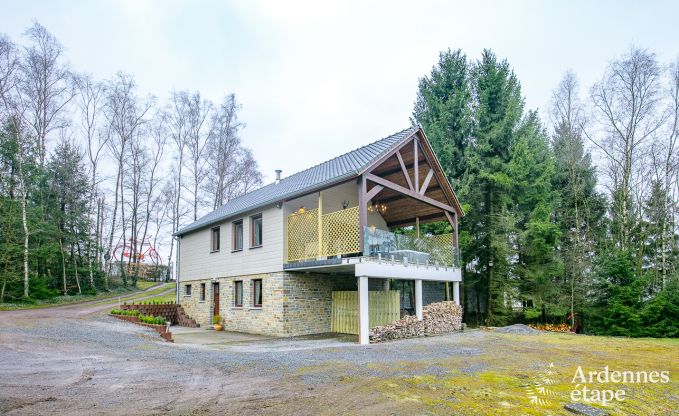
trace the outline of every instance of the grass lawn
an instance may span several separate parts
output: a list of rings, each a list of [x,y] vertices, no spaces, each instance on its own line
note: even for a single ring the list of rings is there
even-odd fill
[[[157,285],[162,284],[162,282],[145,281],[139,280],[138,280],[136,285],[138,289],[144,290]]]
[[[172,291],[171,293],[160,296],[155,297],[141,301],[141,302],[150,303],[162,303],[175,302],[176,300],[176,291]]]
[[[367,364],[374,376],[347,376],[340,383],[356,398],[370,395],[377,405],[395,406],[405,414],[470,415],[568,415],[563,405],[574,402],[571,395],[574,390],[582,391],[583,384],[573,381],[579,365],[587,378],[590,371],[603,371],[606,366],[612,371],[653,372],[668,371],[670,380],[666,383],[642,383],[586,382],[588,393],[592,399],[592,390],[625,390],[624,401],[612,400],[604,406],[590,401],[587,405],[603,409],[610,415],[679,415],[679,339],[634,339],[548,333],[529,335],[502,334],[489,331],[472,331],[461,335],[453,341],[442,338],[441,343],[428,346],[437,349],[446,344],[451,348],[463,347],[476,352],[451,356],[443,359],[424,360],[414,357],[406,361]],[[328,371],[351,374],[351,369],[334,362],[329,368],[327,364],[306,368],[300,376],[308,377]],[[318,403],[306,403],[311,406]]]
[[[176,287],[176,283],[165,283],[155,289],[149,291],[143,292],[138,293],[133,296],[122,299],[123,302],[129,303],[133,303],[141,298],[145,298],[149,296],[158,295],[168,290]],[[109,300],[107,301],[103,301],[98,303],[107,303],[111,301]],[[145,302],[151,299],[143,299],[144,303]]]

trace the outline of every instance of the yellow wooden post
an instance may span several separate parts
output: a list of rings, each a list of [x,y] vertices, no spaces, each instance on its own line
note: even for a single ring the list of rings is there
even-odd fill
[[[416,236],[419,240],[420,236],[420,224],[419,217],[416,217]]]
[[[317,221],[318,233],[318,250],[317,257],[324,257],[323,248],[323,208],[322,191],[319,191],[318,198],[318,217]]]

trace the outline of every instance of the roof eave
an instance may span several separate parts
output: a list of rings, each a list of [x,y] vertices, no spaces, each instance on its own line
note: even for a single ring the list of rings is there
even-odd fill
[[[282,196],[274,201],[269,201],[251,206],[226,216],[217,218],[214,220],[196,227],[191,228],[188,226],[183,229],[173,233],[173,237],[177,236],[180,237],[209,227],[217,223],[221,222],[240,216],[245,213],[274,205],[282,201],[293,199],[325,189],[359,176],[359,172],[351,172],[321,183],[314,187],[282,195]]]

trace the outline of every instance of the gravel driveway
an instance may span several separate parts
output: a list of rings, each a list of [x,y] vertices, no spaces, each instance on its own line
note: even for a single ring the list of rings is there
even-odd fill
[[[67,413],[71,415],[120,414],[334,414],[337,408],[326,406],[331,402],[349,412],[363,413],[364,404],[349,399],[352,386],[343,386],[341,380],[384,374],[388,366],[379,365],[416,359],[422,361],[455,355],[474,355],[479,349],[456,346],[459,335],[368,346],[311,337],[307,339],[269,339],[215,346],[164,343],[152,330],[110,318],[103,313],[112,306],[99,304],[19,311],[0,312],[0,414],[23,415]],[[374,412],[400,413],[407,407],[375,399]],[[443,370],[433,365],[426,371],[434,374]],[[408,373],[399,364],[398,371]]]
[[[203,345],[187,343],[188,336],[179,343],[166,343],[152,330],[105,316],[110,305],[81,305],[62,308],[0,312],[0,414],[17,415],[67,414],[72,415],[152,415],[156,414],[189,415],[333,415],[340,414],[411,415],[415,414],[510,415],[525,414],[531,405],[525,391],[534,376],[552,361],[559,383],[552,385],[557,394],[545,408],[530,408],[533,414],[564,415],[574,367],[599,368],[609,364],[625,368],[666,368],[673,372],[672,383],[666,386],[644,387],[629,392],[632,397],[620,405],[616,414],[672,414],[679,404],[679,384],[674,377],[679,371],[676,360],[679,344],[669,340],[636,340],[544,334],[530,336],[483,331],[476,331],[363,346],[342,339],[317,337],[286,339],[256,337],[235,342]]]

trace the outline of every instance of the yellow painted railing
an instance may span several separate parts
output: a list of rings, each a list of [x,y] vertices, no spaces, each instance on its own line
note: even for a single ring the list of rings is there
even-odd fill
[[[358,334],[359,330],[358,323],[358,291],[332,291],[331,332],[353,334]],[[369,291],[369,327],[372,328],[376,326],[388,324],[400,319],[400,300],[399,291]]]
[[[319,228],[319,217],[317,209],[292,214],[288,217],[287,232],[287,261],[290,262],[325,257],[358,253],[360,249],[360,238],[359,215],[358,207],[353,207],[319,216],[321,220]]]

